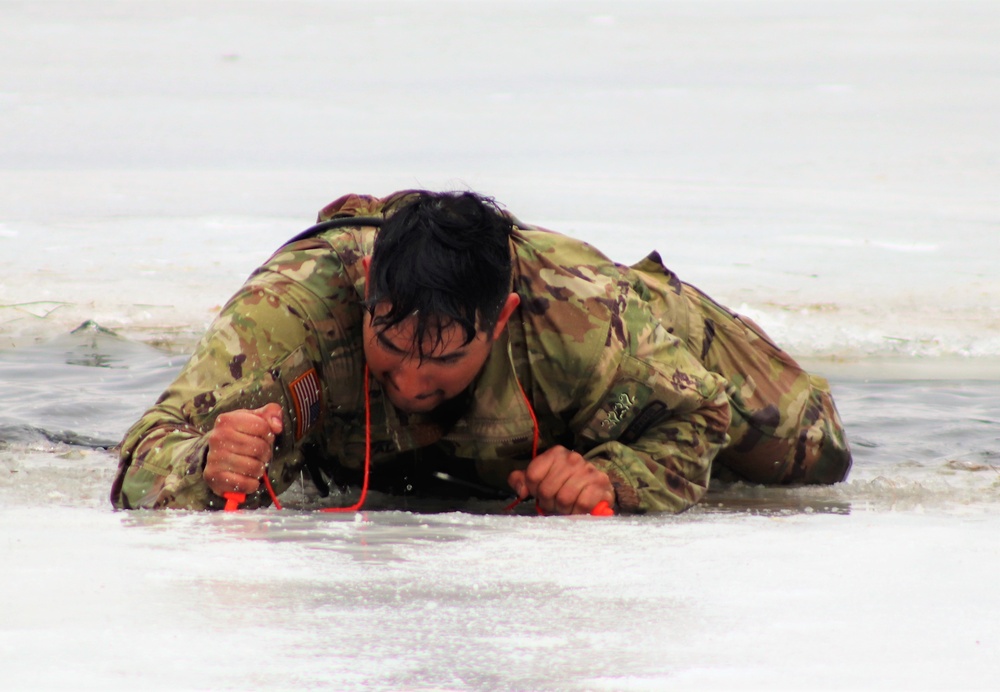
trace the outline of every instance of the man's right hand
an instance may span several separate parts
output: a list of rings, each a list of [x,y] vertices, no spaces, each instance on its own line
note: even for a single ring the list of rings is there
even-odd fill
[[[208,450],[203,477],[210,490],[220,496],[228,492],[237,492],[249,494],[256,492],[272,458],[275,435],[279,434],[283,428],[282,408],[276,403],[270,403],[256,410],[241,409],[219,415],[208,437]]]

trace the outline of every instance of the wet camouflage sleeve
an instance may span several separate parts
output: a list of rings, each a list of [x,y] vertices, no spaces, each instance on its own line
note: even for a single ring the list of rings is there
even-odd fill
[[[683,511],[699,501],[707,490],[713,458],[727,441],[730,412],[723,378],[706,370],[666,328],[653,318],[646,303],[630,297],[608,335],[608,347],[603,349],[582,400],[596,403],[581,411],[572,423],[588,450],[583,456],[609,474],[615,489],[620,510],[628,512]]]
[[[285,273],[259,271],[223,309],[180,374],[158,401],[128,432],[122,444],[120,469],[112,490],[112,502],[118,508],[220,508],[224,502],[210,491],[202,478],[208,435],[218,414],[237,409],[255,409],[269,402],[279,402],[284,412],[284,430],[278,438],[268,473],[276,492],[280,493],[289,486],[301,462],[301,448],[318,434],[317,413],[298,410],[290,390],[293,384],[307,381],[319,388],[318,365],[322,360],[317,332],[334,333],[340,328],[336,319],[299,274],[313,272],[315,267],[295,255],[290,262],[276,256]],[[245,506],[256,506],[269,501],[263,490],[248,498]]]
[[[699,501],[707,490],[713,458],[726,443],[730,414],[725,378],[708,371],[676,334],[676,324],[654,314],[652,295],[630,268],[612,262],[588,244],[536,227],[520,228],[513,238],[517,260],[517,280],[536,404],[552,433],[563,444],[570,446],[607,473],[615,486],[619,510],[631,512],[682,511]],[[568,438],[550,425],[551,415],[567,423]]]

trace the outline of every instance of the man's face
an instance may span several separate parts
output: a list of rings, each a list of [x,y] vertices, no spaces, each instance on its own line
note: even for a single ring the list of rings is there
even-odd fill
[[[440,331],[440,340],[428,337],[423,344],[423,358],[414,344],[415,317],[380,332],[371,325],[373,317],[366,315],[363,324],[363,345],[366,359],[372,375],[381,383],[388,398],[395,407],[407,413],[426,413],[463,392],[477,376],[488,358],[495,336],[499,334],[500,328],[491,333],[479,331],[471,342],[465,343],[465,331],[456,324],[449,325]],[[375,310],[375,317],[388,311],[388,306],[379,305]]]

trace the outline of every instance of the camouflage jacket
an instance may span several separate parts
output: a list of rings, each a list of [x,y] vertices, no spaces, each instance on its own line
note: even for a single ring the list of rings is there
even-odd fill
[[[374,379],[366,380],[361,334],[364,275],[361,259],[370,252],[377,229],[363,225],[332,230],[285,245],[254,273],[221,312],[174,383],[126,434],[111,500],[119,508],[220,508],[223,501],[209,490],[202,477],[209,429],[220,412],[256,408],[273,401],[283,405],[285,430],[278,438],[268,476],[279,494],[297,478],[305,461],[319,457],[327,466],[357,469],[364,462],[364,394],[370,392],[373,476],[380,462],[407,450],[434,447],[468,463],[479,483],[505,490],[508,473],[529,463],[534,429],[531,412],[537,415],[540,451],[557,444],[576,450],[611,476],[620,512],[681,511],[700,500],[707,488],[712,460],[727,442],[730,412],[724,377],[709,371],[692,351],[702,339],[694,305],[654,254],[633,268],[616,264],[585,243],[511,219],[516,223],[511,243],[514,260],[514,288],[522,300],[503,337],[497,340],[457,422],[445,429],[428,416],[401,414],[391,406]],[[382,217],[409,194],[405,191],[382,199],[350,194],[322,210],[319,218]],[[246,502],[251,507],[270,502],[261,491]]]

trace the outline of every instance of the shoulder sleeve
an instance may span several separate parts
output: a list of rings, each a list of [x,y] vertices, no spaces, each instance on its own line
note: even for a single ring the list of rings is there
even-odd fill
[[[417,190],[401,190],[382,198],[369,195],[357,194],[346,194],[333,201],[320,210],[317,216],[317,221],[322,222],[336,218],[358,216],[377,216],[390,213],[393,208],[410,200],[423,191]]]
[[[680,512],[698,502],[707,490],[712,460],[726,443],[730,416],[725,380],[709,371],[651,313],[647,303],[630,296],[612,316],[605,349],[586,380],[587,384],[581,396],[581,406],[571,423],[578,449],[590,461],[609,474],[616,490],[619,507],[628,512],[665,511]]]
[[[118,508],[218,508],[223,504],[206,486],[202,475],[207,447],[207,435],[219,413],[239,409],[254,409],[272,401],[280,404],[284,412],[284,430],[277,444],[269,475],[277,493],[289,486],[300,463],[302,447],[320,432],[325,398],[324,390],[331,386],[325,375],[333,371],[349,377],[351,369],[329,365],[330,344],[343,337],[358,305],[329,251],[310,250],[276,255],[267,267],[259,270],[224,307],[177,378],[149,411],[128,431],[121,446],[120,464],[112,490],[112,503]],[[267,500],[259,496],[248,500],[251,505]]]

